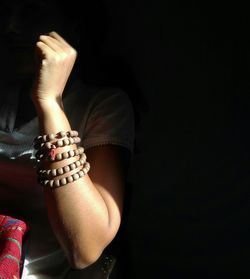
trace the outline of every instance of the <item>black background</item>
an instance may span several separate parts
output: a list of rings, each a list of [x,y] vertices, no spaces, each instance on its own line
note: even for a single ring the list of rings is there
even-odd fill
[[[177,1],[120,1],[106,0],[104,4],[108,21],[108,36],[102,47],[106,68],[109,78],[137,96],[144,96],[149,106],[150,110],[142,114],[142,121],[137,131],[138,151],[130,170],[130,179],[133,184],[133,193],[128,229],[130,255],[133,263],[128,266],[131,278],[220,278],[224,276],[232,278],[246,278],[250,277],[249,204],[249,75],[249,17],[247,7],[239,3],[220,3],[213,1],[191,1],[184,3]]]

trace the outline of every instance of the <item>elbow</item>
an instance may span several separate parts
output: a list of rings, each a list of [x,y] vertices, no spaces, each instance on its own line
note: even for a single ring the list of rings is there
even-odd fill
[[[103,251],[101,251],[101,252],[97,254],[87,255],[72,255],[69,259],[69,263],[72,269],[77,270],[81,270],[88,267],[89,266],[93,264],[98,260],[101,255]]]
[[[102,235],[103,237],[101,241],[100,238],[93,240],[95,241],[87,244],[89,245],[81,245],[79,242],[78,245],[74,245],[72,246],[76,249],[68,249],[68,257],[71,268],[79,270],[83,269],[95,263],[101,256],[105,248],[112,242],[116,235],[118,231],[119,227],[119,225],[117,225],[104,234]]]
[[[110,242],[105,242],[105,244],[100,245],[100,242],[97,246],[92,244],[88,249],[85,245],[85,247],[78,246],[78,249],[72,249],[68,257],[69,263],[72,269],[80,270],[85,268],[95,263],[101,256],[103,252],[106,247]]]

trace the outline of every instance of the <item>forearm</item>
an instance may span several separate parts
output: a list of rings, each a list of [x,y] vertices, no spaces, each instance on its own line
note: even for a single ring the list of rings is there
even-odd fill
[[[110,241],[110,221],[107,207],[103,198],[91,180],[87,173],[85,176],[63,187],[59,187],[55,190],[45,188],[44,191],[46,205],[50,222],[55,234],[73,266],[77,267],[82,267],[89,264],[95,260]],[[35,103],[39,120],[40,134],[46,134],[55,133],[61,131],[67,131],[71,130],[70,124],[63,110],[63,106],[56,102],[52,101],[45,104]],[[58,168],[64,166],[65,162],[52,162],[48,163],[48,168]],[[71,159],[67,159],[69,163]]]

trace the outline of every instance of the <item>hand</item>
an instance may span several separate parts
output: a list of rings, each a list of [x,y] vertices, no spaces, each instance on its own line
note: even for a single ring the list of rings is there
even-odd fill
[[[66,84],[74,65],[77,55],[76,50],[63,39],[58,33],[54,32],[50,32],[49,34],[40,36],[36,46],[37,69],[36,76],[32,92],[32,100],[36,102],[59,101],[59,103],[62,99],[62,94]]]

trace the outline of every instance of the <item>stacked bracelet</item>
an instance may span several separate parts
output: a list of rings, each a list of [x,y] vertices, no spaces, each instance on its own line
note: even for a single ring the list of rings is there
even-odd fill
[[[47,169],[49,170],[43,169],[38,169],[38,170],[37,174],[41,177],[56,177],[56,176],[64,174],[81,166],[86,162],[86,158],[87,158],[85,153],[83,153],[80,158],[80,159],[75,162],[72,163],[63,167],[56,169]]]
[[[34,145],[38,143],[43,143],[55,140],[55,139],[67,137],[78,137],[78,132],[73,130],[71,131],[66,131],[68,132],[62,131],[61,131],[55,134],[41,135],[34,138]]]
[[[80,155],[80,159],[68,165],[55,169],[38,169],[37,176],[38,174],[38,180],[41,185],[52,188],[62,186],[77,180],[81,177],[87,174],[90,169],[90,164],[86,160],[87,158],[83,147],[79,147],[63,152],[58,152],[58,148],[75,144],[82,142],[80,138],[77,131],[61,131],[55,134],[42,135],[35,138],[33,142],[34,148],[38,150],[35,155],[38,163],[39,162],[48,160],[49,162],[65,160]],[[72,171],[76,170],[78,171],[61,179],[60,176]],[[82,168],[79,170],[80,166]]]
[[[48,150],[45,152],[41,150],[38,151],[35,156],[38,161],[48,159],[46,160],[53,161],[58,161],[66,159],[83,154],[84,153],[84,149],[83,147],[79,147],[79,148],[72,150],[60,153],[56,153],[56,148],[52,148]]]
[[[81,141],[80,137],[66,137],[68,138],[59,139],[55,142],[48,142],[50,141],[39,143],[35,143],[34,148],[39,150],[42,149],[49,149],[57,147],[63,147],[65,146],[79,143]]]
[[[77,180],[81,177],[82,177],[87,174],[90,169],[90,164],[87,162],[85,162],[85,164],[83,168],[79,171],[73,174],[63,178],[59,179],[51,179],[51,180],[39,178],[39,183],[43,185],[43,186],[50,187],[55,188],[53,187],[58,187],[63,186],[67,184]]]

